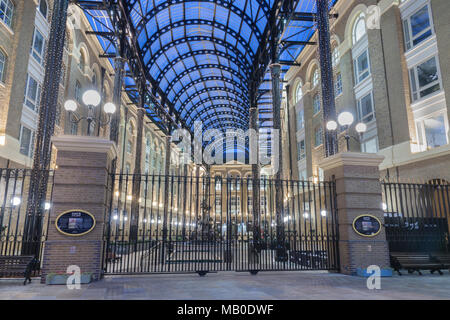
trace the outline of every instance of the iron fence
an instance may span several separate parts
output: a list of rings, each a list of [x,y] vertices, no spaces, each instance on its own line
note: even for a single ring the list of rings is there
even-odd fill
[[[256,272],[263,270],[337,270],[339,266],[337,248],[338,232],[336,214],[334,182],[323,181],[319,182],[283,180],[278,183],[271,179],[261,179],[255,182],[250,178],[236,178],[148,175],[112,174],[111,193],[109,214],[106,220],[103,268],[107,274],[184,272],[196,272],[201,273],[227,270]],[[277,191],[281,193],[283,204],[278,216],[276,212],[275,200]],[[260,198],[259,210],[253,210],[253,205],[259,203],[252,197]]]
[[[390,181],[387,180],[382,182],[383,192],[383,199],[384,219],[386,231],[386,237],[389,244],[390,252],[448,252],[450,248],[449,232],[450,226],[450,201],[449,184],[444,181],[437,180],[426,183],[421,183]]]
[[[36,259],[40,262],[42,261],[42,255],[47,234],[49,219],[48,213],[51,206],[51,200],[53,184],[53,171],[47,171],[49,178],[46,190],[46,199],[41,210],[36,210],[36,212],[28,212],[28,195],[31,176],[31,169],[8,169],[0,168],[0,255],[35,255]],[[34,271],[34,275],[38,275],[40,268],[39,264]],[[33,236],[28,232],[33,228]]]

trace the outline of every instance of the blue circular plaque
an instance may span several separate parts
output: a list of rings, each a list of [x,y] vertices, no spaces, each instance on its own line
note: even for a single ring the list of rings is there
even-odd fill
[[[56,218],[55,225],[58,231],[63,234],[70,236],[81,236],[86,234],[90,232],[94,229],[96,222],[94,216],[90,213],[83,210],[76,209],[63,212]]]
[[[375,216],[366,214],[367,215],[361,215],[355,218],[353,222],[353,228],[356,233],[362,236],[367,237],[373,237],[379,234],[381,230],[381,221],[376,217]]]

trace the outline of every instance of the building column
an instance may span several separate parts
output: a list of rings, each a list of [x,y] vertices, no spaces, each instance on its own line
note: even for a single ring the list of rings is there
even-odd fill
[[[163,228],[162,232],[163,232],[162,238],[163,241],[161,253],[161,262],[163,263],[165,260],[165,248],[168,238],[168,223],[167,219],[168,219],[169,206],[170,188],[169,190],[170,185],[169,180],[170,182],[170,171],[171,141],[172,137],[168,134],[166,137],[166,152],[165,156],[164,177],[164,188],[163,217]]]
[[[326,126],[326,123],[331,120],[336,120],[336,114],[334,90],[334,86],[332,66],[331,47],[330,41],[329,18],[329,0],[317,0],[318,39],[319,45],[320,67],[321,77],[323,112],[323,125]],[[337,135],[336,131],[330,131],[323,127],[325,139],[324,143],[325,157],[333,155],[338,152]]]
[[[339,256],[341,273],[352,275],[364,273],[368,266],[375,265],[380,267],[383,275],[392,275],[390,269],[388,244],[386,238],[384,224],[384,213],[382,209],[382,190],[379,175],[379,165],[385,157],[374,154],[350,152],[344,152],[324,159],[318,164],[324,171],[325,178],[336,181],[336,202],[339,238]],[[353,226],[354,220],[362,215],[369,215],[379,220],[381,229],[379,233],[372,236],[364,236],[357,233]]]
[[[253,245],[251,248],[252,253],[252,257],[259,259],[253,262],[259,261],[260,245],[261,240],[260,213],[260,175],[259,152],[259,137],[257,121],[258,117],[258,110],[256,106],[252,106],[250,109],[250,127],[251,131],[250,140],[251,138],[250,147],[250,155],[252,171],[252,204],[253,226]]]
[[[122,95],[123,79],[124,68],[125,60],[122,56],[118,55],[114,60],[114,70],[115,74],[114,79],[113,98],[113,102],[117,107],[117,111],[112,115],[110,129],[110,140],[116,143],[120,142],[119,141],[119,137],[120,115],[120,111],[122,103],[121,100]],[[121,52],[120,48],[117,48],[118,52]]]
[[[57,150],[57,170],[54,177],[54,181],[52,207],[50,211],[48,237],[45,246],[43,261],[43,269],[41,281],[45,282],[47,275],[54,273],[66,273],[68,266],[74,265],[79,267],[82,274],[91,273],[93,280],[98,280],[102,274],[102,261],[104,224],[108,216],[108,189],[108,177],[112,161],[116,157],[117,149],[114,142],[96,137],[78,136],[58,136],[51,139]],[[69,210],[83,210],[88,212],[95,218],[95,226],[93,230],[86,234],[78,236],[65,235],[56,228],[57,216]]]

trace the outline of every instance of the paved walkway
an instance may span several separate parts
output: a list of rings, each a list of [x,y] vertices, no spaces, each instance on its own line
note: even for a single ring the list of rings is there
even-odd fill
[[[48,286],[39,284],[37,278],[31,285],[23,286],[21,281],[0,279],[0,299],[239,299],[378,299],[450,299],[450,275],[447,270],[443,276],[427,274],[422,276],[414,275],[395,276],[391,278],[382,278],[381,290],[368,290],[366,286],[366,279],[338,274],[322,272],[267,272],[252,276],[247,273],[223,272],[200,277],[195,274],[177,275],[110,276],[98,282],[82,286],[81,290],[69,290],[64,286]]]

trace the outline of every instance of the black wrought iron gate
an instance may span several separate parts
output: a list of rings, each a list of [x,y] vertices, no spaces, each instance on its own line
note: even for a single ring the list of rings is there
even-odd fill
[[[251,178],[230,178],[210,177],[115,174],[111,176],[110,214],[106,217],[103,267],[106,274],[158,273],[210,272],[230,270],[239,271],[290,270],[337,270],[339,265],[337,247],[338,233],[337,229],[334,182],[282,181],[279,191],[283,193],[284,205],[281,217],[275,215],[275,182],[269,178],[259,180],[260,208],[257,218],[252,207],[253,185]],[[277,240],[277,226],[283,228],[282,238]]]

